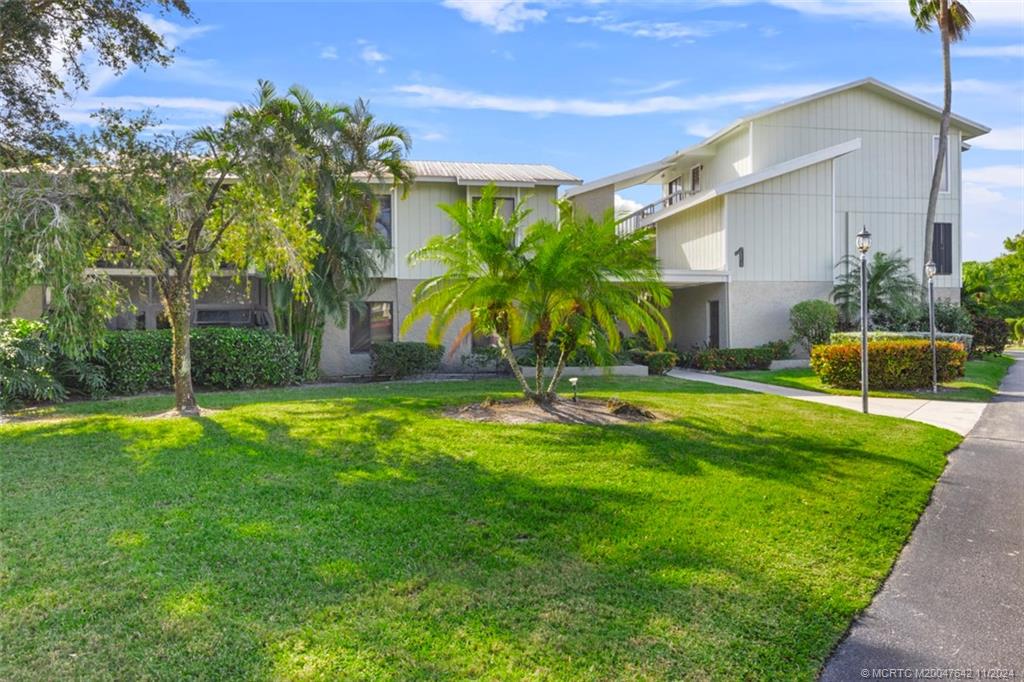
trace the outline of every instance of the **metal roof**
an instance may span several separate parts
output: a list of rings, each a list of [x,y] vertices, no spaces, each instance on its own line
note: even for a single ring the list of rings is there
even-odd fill
[[[410,160],[409,163],[415,171],[416,180],[453,181],[461,185],[478,185],[492,182],[507,186],[521,186],[579,184],[583,181],[579,178],[548,164],[494,163],[470,162],[427,161]]]

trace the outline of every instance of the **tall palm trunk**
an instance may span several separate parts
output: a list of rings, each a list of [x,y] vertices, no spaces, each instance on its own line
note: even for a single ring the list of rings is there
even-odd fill
[[[951,113],[952,88],[950,50],[951,37],[950,33],[948,0],[939,0],[939,17],[938,22],[942,48],[944,79],[944,101],[940,122],[938,146],[926,214],[924,259],[922,266],[922,284],[928,279],[923,266],[933,258],[934,226],[937,203],[946,156],[948,152],[948,135]],[[948,177],[946,182],[951,182],[952,178]]]

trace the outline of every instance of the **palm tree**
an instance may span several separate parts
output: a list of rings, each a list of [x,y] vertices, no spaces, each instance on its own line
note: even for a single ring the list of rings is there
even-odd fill
[[[940,123],[938,146],[933,173],[926,216],[924,265],[932,259],[934,235],[933,228],[939,191],[948,148],[948,135],[951,113],[952,89],[950,50],[951,43],[963,41],[973,24],[973,16],[964,4],[958,0],[909,0],[909,8],[918,31],[930,32],[934,23],[939,26],[942,51],[944,82],[944,100]],[[922,272],[922,283],[927,278]]]
[[[879,323],[883,325],[900,325],[915,320],[918,312],[921,285],[909,268],[909,258],[902,258],[897,251],[893,253],[876,252],[868,264],[867,285],[867,295],[869,315],[868,326],[872,328]],[[843,326],[847,328],[855,328],[860,312],[860,258],[848,255],[836,266],[843,271],[832,291],[832,299],[839,308]]]
[[[560,205],[558,222],[537,221],[520,237],[528,211],[517,205],[509,219],[504,219],[494,203],[495,187],[487,186],[478,202],[440,206],[459,227],[455,234],[435,237],[409,257],[412,261],[433,260],[447,268],[445,274],[425,280],[413,292],[413,309],[403,323],[403,331],[425,314],[433,316],[427,333],[428,341],[438,343],[457,316],[468,313],[468,321],[457,333],[456,344],[472,331],[494,334],[501,352],[526,397],[544,404],[555,399],[556,387],[568,356],[582,345],[601,350],[618,350],[621,342],[621,323],[633,332],[644,331],[658,347],[663,347],[668,335],[668,325],[660,309],[669,303],[670,293],[658,279],[658,265],[652,249],[653,232],[649,229],[619,236],[611,212],[601,221],[577,220],[568,204]],[[530,341],[537,359],[533,387],[526,378],[513,351],[515,344]],[[558,343],[559,356],[552,379],[545,388],[543,378],[550,343]]]
[[[271,282],[271,301],[276,328],[291,337],[299,354],[299,369],[303,376],[313,376],[318,368],[325,322],[329,317],[343,327],[347,322],[349,303],[362,297],[372,288],[373,279],[381,274],[384,253],[389,247],[373,228],[379,206],[374,187],[384,183],[407,190],[414,177],[405,157],[411,144],[408,133],[399,125],[377,122],[361,98],[351,106],[320,102],[303,88],[294,85],[284,97],[273,97],[273,109],[280,123],[292,132],[312,158],[316,195],[313,229],[319,234],[322,248],[311,273],[309,297],[295,298],[289,279]]]

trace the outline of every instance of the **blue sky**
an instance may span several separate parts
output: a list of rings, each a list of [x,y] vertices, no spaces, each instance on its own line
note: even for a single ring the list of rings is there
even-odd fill
[[[587,180],[653,160],[692,143],[748,112],[869,75],[936,103],[941,100],[941,65],[937,35],[916,33],[903,0],[798,0],[649,3],[444,0],[437,3],[273,2],[193,2],[197,23],[151,18],[152,22],[180,52],[173,66],[117,75],[94,69],[93,86],[66,106],[66,117],[80,123],[98,106],[155,107],[168,129],[184,129],[216,121],[230,105],[249,99],[259,77],[283,87],[299,82],[321,99],[350,101],[361,95],[379,117],[405,125],[413,134],[412,158],[552,163]],[[999,254],[1002,238],[1024,228],[1024,3],[1017,0],[970,0],[978,25],[965,44],[954,50],[954,111],[994,129],[965,155],[964,258],[987,259]],[[652,192],[635,191],[624,199],[648,201]]]

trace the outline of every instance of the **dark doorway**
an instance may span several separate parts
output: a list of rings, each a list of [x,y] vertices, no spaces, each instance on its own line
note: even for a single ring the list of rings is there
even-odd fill
[[[718,300],[708,301],[708,345],[712,348],[720,348],[720,306]]]

